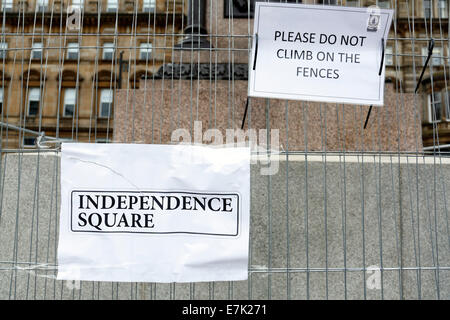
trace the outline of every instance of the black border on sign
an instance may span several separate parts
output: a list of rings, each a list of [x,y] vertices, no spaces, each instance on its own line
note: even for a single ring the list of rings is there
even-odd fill
[[[140,234],[178,234],[201,235],[219,236],[236,237],[239,235],[240,206],[240,195],[237,193],[205,193],[207,192],[200,193],[196,192],[176,191],[114,191],[92,190],[71,190],[70,213],[70,230],[75,233],[92,233],[96,234],[99,233]],[[236,234],[219,234],[211,233],[189,232],[184,231],[162,232],[140,232],[118,231],[93,231],[91,230],[87,231],[73,230],[73,192],[86,192],[109,193],[156,193],[171,194],[175,193],[182,194],[207,195],[230,196],[237,196],[237,215]]]
[[[317,95],[307,94],[285,93],[265,91],[260,91],[255,89],[256,85],[256,77],[257,67],[254,71],[253,86],[253,91],[263,93],[283,95],[296,96],[324,97],[329,98],[338,98],[350,100],[358,100],[375,101],[379,101],[381,93],[381,76],[378,85],[378,98],[376,99],[353,98],[349,97],[337,96]],[[366,12],[350,10],[340,10],[335,7],[331,8],[321,7],[323,6],[317,6],[317,8],[306,7],[300,6],[287,6],[289,5],[282,6],[274,5],[270,3],[266,3],[258,2],[260,4],[258,8],[258,25],[256,33],[258,33],[260,28],[260,11],[261,7],[277,8],[281,8],[283,9],[287,8],[291,8],[306,10],[323,10],[340,11],[356,13],[368,13]],[[386,32],[387,24],[389,20],[389,13],[379,13],[382,15],[386,15],[388,16],[383,32],[383,36]]]

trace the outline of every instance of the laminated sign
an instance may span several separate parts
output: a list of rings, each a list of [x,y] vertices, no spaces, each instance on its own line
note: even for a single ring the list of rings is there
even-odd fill
[[[250,183],[250,148],[216,148],[200,146],[172,145],[96,144],[63,143],[61,157],[61,209],[58,254],[58,280],[71,280],[129,282],[189,282],[246,280],[248,268]]]
[[[257,2],[255,8],[254,37],[249,76],[249,96],[271,98],[331,102],[370,105],[383,105],[385,72],[384,59],[384,52],[392,19],[393,11],[388,9],[343,7],[339,6],[307,5],[284,3]]]

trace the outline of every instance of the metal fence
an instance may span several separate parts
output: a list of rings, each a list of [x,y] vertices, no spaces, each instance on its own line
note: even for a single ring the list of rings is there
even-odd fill
[[[2,1],[0,55],[2,60],[0,198],[0,299],[446,299],[450,298],[450,232],[446,197],[450,175],[446,124],[450,114],[447,85],[449,61],[448,1],[306,1],[302,3],[390,7],[396,11],[386,52],[386,105],[373,109],[368,119],[369,106],[360,106],[247,98],[248,56],[251,47],[253,1],[203,1],[191,0],[123,1]],[[251,215],[249,279],[243,282],[175,284],[72,282],[56,281],[60,188],[59,143],[64,140],[97,143],[171,143],[174,130],[185,127],[194,139],[199,129],[201,138],[207,129],[240,129],[242,125],[247,130],[256,130],[260,147],[254,155],[251,178]],[[277,169],[270,175],[261,174],[263,169],[272,166]],[[429,63],[425,63],[432,38],[434,45]],[[249,109],[243,124],[246,101]],[[280,146],[275,153],[273,142]]]

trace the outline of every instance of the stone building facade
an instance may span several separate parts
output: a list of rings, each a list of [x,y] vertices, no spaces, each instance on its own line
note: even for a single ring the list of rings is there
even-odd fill
[[[48,136],[63,139],[96,142],[104,142],[112,140],[116,90],[121,89],[139,88],[140,78],[147,73],[156,72],[165,62],[170,61],[170,50],[164,50],[175,42],[175,34],[179,33],[184,9],[182,1],[149,0],[5,0],[0,12],[2,33],[0,41],[1,105],[1,136],[3,148],[33,148],[36,135],[32,132],[44,132]],[[15,130],[20,126],[28,131]]]
[[[364,1],[303,0],[290,2],[368,7],[372,5],[395,9],[395,16],[386,46],[386,94],[384,107],[373,109],[366,130],[364,126],[369,107],[363,106],[256,99],[250,99],[250,112],[245,125],[256,129],[279,128],[282,148],[291,150],[366,151],[421,151],[430,145],[430,136],[438,134],[444,142],[445,131],[436,128],[435,122],[429,115],[433,108],[444,114],[444,99],[440,105],[431,93],[441,92],[445,81],[438,82],[439,76],[444,80],[448,63],[448,1]],[[240,128],[247,96],[248,53],[251,47],[251,38],[253,28],[252,9],[254,1],[192,1],[205,16],[201,30],[202,46],[174,51],[171,62],[162,66],[157,73],[144,77],[140,88],[131,95],[124,92],[117,92],[123,101],[122,105],[137,105],[133,110],[151,110],[151,118],[125,116],[126,109],[116,111],[115,141],[133,141],[133,130],[143,125],[147,127],[139,142],[169,142],[173,128],[184,127],[192,131],[194,120],[200,120],[204,129],[220,124],[219,129]],[[430,37],[434,38],[435,47],[417,94],[413,94],[427,56]],[[430,82],[437,88],[430,88]],[[141,124],[142,119],[149,121]]]
[[[218,129],[240,128],[246,101],[247,66],[253,25],[252,10],[255,1],[157,0],[65,0],[5,0],[1,10],[2,34],[0,43],[2,120],[1,135],[3,148],[33,147],[35,133],[14,130],[16,126],[64,139],[95,142],[130,140],[114,132],[134,131],[137,126],[133,120],[146,118],[136,113],[140,107],[153,116],[144,128],[153,141],[170,142],[171,130],[184,124],[180,121],[186,117],[185,127],[192,129],[195,120],[203,120],[203,129],[222,122],[225,126]],[[251,99],[247,126],[258,129],[268,127],[280,129],[281,133],[289,131],[289,141],[285,140],[284,147],[294,150],[353,150],[418,151],[439,148],[444,151],[450,144],[448,77],[449,59],[448,25],[449,0],[288,0],[294,2],[365,7],[372,5],[395,9],[395,17],[386,49],[386,78],[387,94],[384,108],[373,108],[366,130],[364,125],[369,106],[317,104],[303,102]],[[81,7],[82,24],[79,30],[66,29],[69,6]],[[430,38],[434,38],[434,51],[416,95],[414,92],[425,62]],[[173,111],[167,118],[158,109]],[[155,140],[157,130],[167,131]],[[202,90],[209,94],[198,99]]]

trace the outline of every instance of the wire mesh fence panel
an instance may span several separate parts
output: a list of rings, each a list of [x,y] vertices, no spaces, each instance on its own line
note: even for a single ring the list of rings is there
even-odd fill
[[[205,0],[2,0],[0,50],[1,67],[0,120],[1,153],[0,174],[0,299],[450,299],[450,235],[447,196],[450,178],[449,29],[449,1],[405,0],[269,1],[323,5],[392,8],[395,13],[385,52],[385,106],[373,108],[368,119],[369,106],[253,98],[247,99],[249,60],[253,37],[254,1]],[[251,179],[251,218],[248,281],[180,284],[75,282],[56,281],[60,199],[60,142],[173,144],[181,142],[211,144],[234,143],[239,137],[254,138],[257,147],[252,154]],[[426,64],[431,42],[434,46]],[[243,122],[246,102],[249,110]]]

